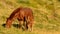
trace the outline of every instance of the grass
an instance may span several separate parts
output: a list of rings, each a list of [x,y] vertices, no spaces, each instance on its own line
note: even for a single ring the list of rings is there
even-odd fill
[[[60,0],[56,0],[53,2],[52,1],[53,0],[49,1],[51,0],[46,1],[48,0],[0,0],[0,34],[60,34],[60,11],[59,13],[60,9],[60,3],[59,5],[60,1],[59,3]],[[19,7],[21,6],[26,7],[30,7],[33,11],[34,18],[34,22],[33,31],[32,32],[28,31],[24,31],[21,29],[19,29],[15,27],[12,25],[12,27],[8,29],[4,27],[3,28],[3,24],[7,23],[6,22],[6,20],[13,11],[14,10]],[[56,10],[56,14],[53,15],[54,11],[53,13],[54,6],[53,8],[53,4],[54,2],[55,6],[54,4]],[[18,21],[16,20],[12,22],[14,23],[12,24],[18,24]],[[51,2],[53,3],[49,3]],[[55,1],[56,1],[56,2],[55,3]]]

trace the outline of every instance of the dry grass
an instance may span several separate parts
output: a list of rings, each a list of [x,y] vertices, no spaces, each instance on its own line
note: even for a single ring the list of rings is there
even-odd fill
[[[0,0],[0,34],[60,34],[60,1],[58,0],[52,0],[54,1],[50,0]],[[20,29],[13,27],[13,26],[9,29],[4,28],[6,27],[1,26],[6,23],[6,20],[13,11],[14,10],[19,7],[21,6],[26,7],[30,7],[33,11],[34,19],[35,21],[34,22],[33,31],[32,32],[26,31],[24,31]],[[18,21],[16,19],[13,23],[13,24],[17,24]]]

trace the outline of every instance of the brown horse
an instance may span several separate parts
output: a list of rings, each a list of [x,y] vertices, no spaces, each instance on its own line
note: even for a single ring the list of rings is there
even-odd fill
[[[27,29],[32,30],[33,20],[34,22],[33,18],[34,20],[33,15],[32,9],[25,7],[26,8],[20,7],[18,8],[12,12],[12,13],[7,19],[6,24],[6,28],[10,28],[12,23],[12,20],[13,22],[16,18],[19,22],[20,26],[22,26],[22,28],[24,23],[26,25],[24,25],[26,28],[24,29]]]

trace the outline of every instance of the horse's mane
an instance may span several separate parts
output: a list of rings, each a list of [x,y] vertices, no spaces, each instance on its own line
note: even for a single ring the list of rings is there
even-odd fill
[[[15,15],[17,13],[20,11],[20,8],[17,8],[17,9],[13,11],[9,17],[9,19],[12,19]]]

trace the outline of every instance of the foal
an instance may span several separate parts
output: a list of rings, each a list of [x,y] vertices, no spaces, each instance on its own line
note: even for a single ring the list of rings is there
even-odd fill
[[[25,25],[24,24],[25,28],[25,29],[29,29],[32,30],[33,20],[34,22],[33,18],[34,20],[32,10],[31,9],[26,7],[26,8],[21,7],[23,8],[20,7],[18,8],[11,13],[13,14],[9,15],[11,16],[7,18],[6,24],[6,28],[10,28],[12,23],[12,20],[13,22],[16,18],[19,22],[19,23],[21,27],[24,23]],[[20,22],[21,20],[22,22],[23,23]],[[26,22],[26,23],[25,24],[25,22]]]

